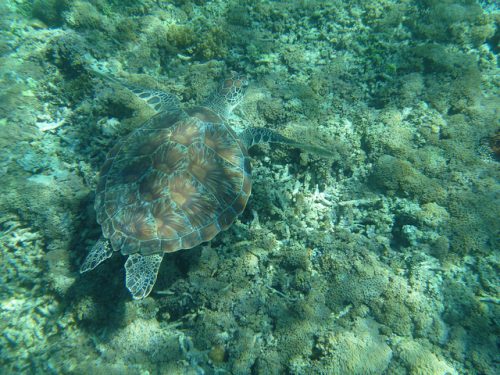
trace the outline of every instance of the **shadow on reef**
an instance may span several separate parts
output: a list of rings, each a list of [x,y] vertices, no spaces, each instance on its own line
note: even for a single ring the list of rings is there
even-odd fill
[[[102,330],[108,335],[126,325],[134,316],[136,309],[130,307],[130,303],[142,305],[147,305],[153,303],[151,299],[139,302],[133,301],[129,292],[125,286],[125,274],[124,265],[126,258],[118,252],[114,252],[113,256],[94,270],[90,272],[78,275],[73,283],[62,295],[62,302],[75,313],[78,323],[82,328],[91,332]],[[192,267],[196,267],[200,256],[201,246],[187,252],[181,251],[165,255],[166,260],[160,269],[157,282],[153,291],[154,299],[161,300],[162,294],[180,294],[172,290],[185,288],[185,280]],[[73,272],[78,274],[80,265],[92,245],[92,241],[96,241],[101,234],[100,228],[95,219],[95,212],[92,207],[94,199],[94,194],[90,194],[80,202],[80,228],[73,234],[71,246],[73,250]],[[193,301],[180,296],[176,301],[180,302],[172,308],[161,309],[153,313],[166,314],[174,318],[183,317],[193,308]]]
[[[79,277],[68,291],[65,300],[76,309],[77,318],[83,327],[92,330],[98,328],[115,329],[122,325],[125,319],[125,301],[128,296],[121,282],[124,278],[123,265],[123,261],[115,257],[102,266],[99,272],[83,275]]]
[[[78,218],[79,224],[72,233],[70,246],[72,262],[72,273],[77,275],[73,283],[61,293],[61,302],[68,308],[75,311],[77,320],[82,327],[91,331],[99,328],[108,330],[118,328],[124,320],[125,312],[124,303],[128,297],[123,287],[124,274],[123,269],[123,260],[118,257],[113,257],[95,272],[79,275],[80,263],[89,250],[93,238],[97,239],[101,231],[95,220],[95,212],[92,207],[95,196],[91,193],[84,197],[79,204],[79,210],[80,214]],[[113,322],[112,327],[108,322]]]
[[[75,312],[78,323],[81,328],[94,333],[100,330],[105,330],[107,335],[123,327],[133,320],[137,310],[130,304],[143,306],[154,304],[153,299],[161,300],[161,296],[166,289],[170,292],[173,282],[177,285],[184,285],[183,281],[192,263],[193,254],[184,254],[180,252],[173,254],[167,254],[165,266],[161,267],[157,284],[153,293],[154,297],[139,302],[133,301],[125,285],[124,263],[126,258],[117,253],[108,260],[91,272],[80,275],[71,286],[63,297],[63,302]],[[192,303],[181,303],[174,309],[160,310],[152,313],[166,313],[174,318],[184,316],[192,307]],[[194,251],[195,257],[199,257],[199,252]]]

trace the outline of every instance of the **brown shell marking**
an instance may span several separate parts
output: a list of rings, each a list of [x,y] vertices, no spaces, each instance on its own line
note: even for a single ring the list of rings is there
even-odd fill
[[[226,229],[244,209],[251,191],[250,167],[247,153],[235,134],[223,124],[205,123],[194,117],[187,117],[181,113],[174,115],[157,115],[142,127],[120,142],[112,149],[101,171],[101,179],[98,185],[96,197],[96,210],[98,214],[98,222],[102,224],[104,237],[110,238],[114,249],[126,254],[139,252],[144,255],[190,248],[211,239],[219,232]]]
[[[172,142],[168,142],[159,147],[153,159],[153,168],[157,170],[161,171],[169,175],[173,174],[177,171],[185,168],[186,163],[185,154],[185,147],[179,145]]]
[[[192,176],[207,190],[209,194],[213,195],[220,206],[231,204],[234,199],[234,192],[240,190],[242,185],[243,175],[240,169],[224,161],[220,156],[210,149],[203,145],[195,144],[190,147],[188,151],[190,161],[187,169]]]
[[[199,139],[200,135],[200,125],[198,121],[194,118],[187,118],[180,121],[177,126],[175,126],[170,137],[170,141],[186,146],[188,146]]]
[[[213,221],[213,217],[218,214],[220,210],[218,202],[206,193],[201,185],[195,180],[188,173],[184,172],[183,174],[177,175],[172,177],[169,184],[170,196],[177,208],[183,212],[193,228],[199,228]]]
[[[163,199],[152,204],[152,214],[156,221],[158,237],[163,238],[179,238],[190,232],[190,224],[185,215],[178,212],[171,201],[168,199]]]

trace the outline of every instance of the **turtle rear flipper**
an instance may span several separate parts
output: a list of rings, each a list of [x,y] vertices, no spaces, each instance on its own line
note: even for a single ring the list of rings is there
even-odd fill
[[[80,269],[80,273],[83,273],[92,270],[105,260],[112,256],[113,251],[110,245],[109,241],[102,237],[101,237],[92,248],[82,264]]]
[[[241,134],[241,138],[247,149],[255,145],[265,143],[275,143],[289,145],[318,155],[324,157],[332,157],[336,155],[334,151],[318,146],[295,141],[267,128],[246,128]]]
[[[131,293],[134,299],[142,299],[148,296],[155,284],[160,265],[163,258],[163,254],[156,254],[144,256],[137,253],[129,256],[125,264],[126,276],[126,286]]]

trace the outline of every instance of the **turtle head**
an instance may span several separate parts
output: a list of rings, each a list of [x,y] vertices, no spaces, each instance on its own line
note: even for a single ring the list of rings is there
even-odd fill
[[[239,105],[243,99],[249,83],[246,77],[237,73],[232,72],[230,76],[224,79],[219,85],[217,89],[209,98],[206,105],[208,107],[219,115],[226,118],[230,116],[235,107]]]
[[[245,76],[232,72],[231,76],[225,79],[220,86],[217,94],[233,109],[241,102],[245,94],[246,90],[248,86],[248,81]]]

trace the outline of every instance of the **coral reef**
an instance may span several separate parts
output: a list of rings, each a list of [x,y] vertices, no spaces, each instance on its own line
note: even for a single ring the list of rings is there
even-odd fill
[[[146,0],[5,0],[0,3],[0,286],[0,373],[97,374],[437,374],[498,374],[499,248],[498,69],[500,11],[495,1],[444,0],[268,1],[179,0],[171,2]],[[91,62],[125,81],[174,93],[188,105],[202,102],[227,71],[243,72],[252,82],[246,100],[231,121],[237,132],[250,125],[267,127],[297,139],[326,147],[336,154],[326,160],[296,148],[260,146],[252,150],[253,190],[246,209],[232,227],[209,242],[187,251],[166,254],[153,294],[141,302],[131,301],[123,285],[123,259],[114,257],[97,271],[81,276],[77,268],[100,233],[93,206],[98,171],[117,138],[135,129],[152,114],[132,95],[90,73]]]

